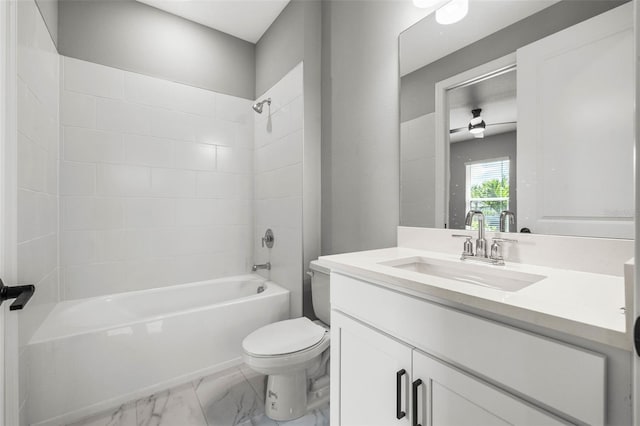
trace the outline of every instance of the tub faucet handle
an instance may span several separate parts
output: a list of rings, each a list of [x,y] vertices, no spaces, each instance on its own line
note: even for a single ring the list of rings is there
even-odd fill
[[[264,237],[262,237],[262,247],[265,247],[265,244],[267,248],[272,248],[274,244],[274,235],[272,230],[271,229],[267,229],[265,233]]]

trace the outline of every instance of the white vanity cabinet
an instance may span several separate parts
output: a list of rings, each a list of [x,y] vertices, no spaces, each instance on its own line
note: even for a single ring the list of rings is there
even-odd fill
[[[342,314],[334,311],[332,319],[332,332],[339,335],[339,402],[332,410],[338,418],[332,418],[332,423],[345,426],[408,425],[504,426],[512,424],[551,425],[568,424],[484,382]]]
[[[508,425],[605,424],[605,356],[443,306],[407,293],[360,279],[332,273],[331,277],[332,329],[331,425],[351,426],[394,425],[428,426],[449,425]]]

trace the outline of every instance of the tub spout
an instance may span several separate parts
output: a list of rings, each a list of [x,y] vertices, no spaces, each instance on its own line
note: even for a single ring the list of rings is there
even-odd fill
[[[264,264],[254,264],[252,267],[252,271],[255,272],[262,269],[271,270],[271,266],[270,262],[268,262]]]

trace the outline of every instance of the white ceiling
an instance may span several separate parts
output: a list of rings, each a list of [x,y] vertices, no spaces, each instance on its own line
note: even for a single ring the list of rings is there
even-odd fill
[[[405,75],[439,59],[447,55],[556,3],[560,0],[469,0],[469,11],[466,17],[458,23],[450,25],[441,25],[436,22],[434,13],[429,15],[405,31],[400,36],[400,75]]]
[[[136,0],[143,3],[234,36],[252,43],[256,43],[274,21],[289,2],[289,0]]]

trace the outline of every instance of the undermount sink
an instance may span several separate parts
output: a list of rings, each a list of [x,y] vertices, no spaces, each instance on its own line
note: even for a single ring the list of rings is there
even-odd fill
[[[504,291],[515,292],[546,278],[545,276],[507,270],[493,269],[496,267],[475,265],[459,262],[454,262],[415,256],[408,258],[396,259],[391,261],[381,262],[380,265],[389,266],[400,269],[476,285]]]

